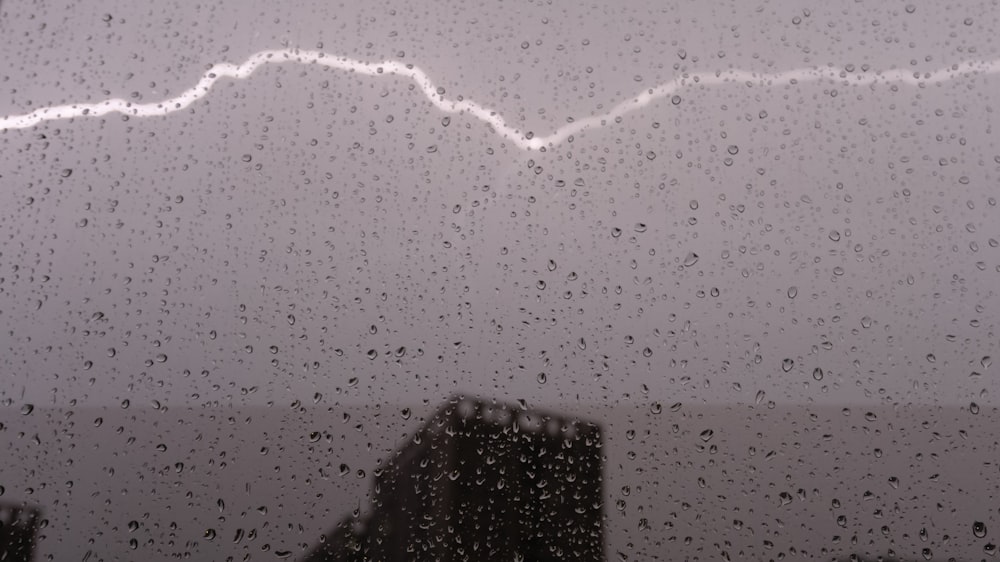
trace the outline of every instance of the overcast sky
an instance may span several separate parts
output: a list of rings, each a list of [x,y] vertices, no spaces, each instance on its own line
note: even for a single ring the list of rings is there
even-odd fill
[[[872,400],[965,403],[986,388],[980,360],[996,345],[996,202],[990,198],[998,167],[992,124],[997,76],[969,73],[936,83],[852,85],[849,78],[786,84],[696,84],[543,151],[522,149],[472,116],[443,114],[410,80],[289,62],[262,66],[247,79],[222,79],[190,107],[164,116],[55,119],[2,133],[5,392],[15,402],[105,404],[127,399],[185,404],[213,400],[261,403],[278,396],[341,393],[357,400],[436,397],[455,387],[494,395],[611,402],[647,390],[653,398],[727,403],[752,400],[758,391],[785,402]],[[547,135],[680,75],[733,70],[768,73],[832,66],[853,72],[932,71],[970,61],[984,68],[997,54],[988,2],[911,7],[836,3],[805,9],[795,3],[697,3],[682,9],[639,3],[575,6],[546,3],[285,5],[140,7],[131,3],[83,6],[10,2],[3,5],[3,115],[16,116],[47,106],[123,98],[138,104],[163,101],[195,85],[212,63],[240,63],[262,49],[310,49],[363,62],[394,60],[417,65],[453,100],[461,98],[494,110],[514,129]]]

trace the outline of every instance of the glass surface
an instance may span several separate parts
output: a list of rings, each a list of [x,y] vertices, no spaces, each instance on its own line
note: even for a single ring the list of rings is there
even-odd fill
[[[1000,11],[995,2],[550,2],[339,2],[83,3],[5,0],[0,5],[0,421],[0,537],[15,556],[46,560],[303,560],[332,537],[415,528],[402,558],[492,559],[461,533],[483,530],[494,560],[721,560],[992,560],[1000,526],[996,364],[1000,302],[1000,154],[995,109],[1000,98]]]

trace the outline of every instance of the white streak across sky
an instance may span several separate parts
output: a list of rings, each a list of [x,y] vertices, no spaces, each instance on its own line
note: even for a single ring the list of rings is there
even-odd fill
[[[734,69],[711,72],[685,72],[662,84],[643,90],[616,105],[604,114],[573,120],[546,136],[533,135],[510,126],[498,112],[470,100],[446,99],[425,71],[414,65],[397,61],[365,62],[316,51],[285,49],[259,51],[240,64],[222,63],[213,65],[194,86],[175,97],[159,102],[139,104],[116,98],[88,104],[71,104],[39,108],[30,113],[0,118],[0,130],[29,128],[45,121],[83,117],[97,117],[116,112],[133,117],[149,117],[166,115],[184,109],[208,94],[215,83],[222,78],[245,79],[264,64],[289,62],[319,65],[347,72],[373,76],[392,76],[408,78],[416,83],[420,90],[433,105],[444,113],[467,115],[484,122],[493,132],[526,150],[554,146],[588,129],[602,127],[626,114],[640,109],[658,100],[676,95],[684,89],[700,86],[739,85],[766,88],[824,80],[845,86],[867,86],[901,84],[917,87],[923,87],[959,79],[1000,73],[1000,60],[963,62],[930,71],[920,71],[896,69],[877,71],[866,68],[858,71],[853,67],[842,68],[833,66],[794,69],[775,73],[765,73]]]

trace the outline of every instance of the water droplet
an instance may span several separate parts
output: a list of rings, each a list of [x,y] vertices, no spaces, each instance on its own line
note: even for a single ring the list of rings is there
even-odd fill
[[[824,374],[824,373],[822,369],[818,367],[816,367],[813,372],[812,376],[813,376],[814,380],[819,381],[823,380]]]
[[[679,95],[676,95],[672,96],[671,101],[673,105],[679,105],[681,102],[681,98]]]
[[[786,358],[782,360],[781,368],[785,372],[789,372],[794,366],[794,359]]]
[[[693,252],[689,252],[684,259],[683,264],[686,267],[690,267],[696,264],[699,258],[697,254]]]
[[[829,239],[832,241],[836,242],[840,240],[841,238],[840,232],[836,230],[832,230],[829,234]]]
[[[30,404],[23,404],[20,410],[21,415],[29,415],[33,412],[34,408],[34,405]]]
[[[660,414],[662,411],[662,407],[661,403],[657,402],[653,402],[650,407],[650,411],[654,414]]]
[[[972,529],[973,535],[977,538],[984,538],[987,533],[987,529],[984,523],[979,521],[973,523]]]
[[[788,288],[787,293],[788,298],[793,299],[797,296],[798,292],[798,290],[796,286],[792,286]]]
[[[703,442],[707,442],[712,439],[714,435],[714,431],[711,429],[706,429],[700,433],[700,437]]]
[[[861,324],[863,328],[870,328],[872,324],[872,319],[868,316],[864,316],[861,320]]]
[[[547,377],[546,373],[542,372],[539,372],[536,378],[537,382],[540,384],[545,384],[547,381]]]
[[[763,390],[759,390],[756,394],[755,399],[755,403],[759,405],[764,399],[765,397],[765,393]]]

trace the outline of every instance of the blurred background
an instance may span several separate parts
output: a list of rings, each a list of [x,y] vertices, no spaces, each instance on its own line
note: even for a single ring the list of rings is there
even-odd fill
[[[996,369],[1000,150],[994,128],[1000,49],[994,36],[1000,14],[993,2],[898,3],[704,2],[666,6],[658,2],[290,2],[135,3],[4,0],[0,10],[0,290],[0,502],[39,516],[31,522],[35,560],[303,560],[344,517],[372,512],[375,471],[387,465],[454,395],[601,427],[600,537],[607,560],[810,559],[982,560],[994,556],[998,513]],[[239,64],[265,49],[309,49],[365,63],[391,60],[415,65],[433,79],[438,100],[471,100],[503,117],[507,133],[473,115],[444,113],[411,79],[294,62],[261,65],[249,78],[221,78],[190,105],[155,116],[104,115],[17,121],[41,108],[121,99],[136,106],[179,97],[217,63]],[[615,107],[681,76],[676,92],[558,142],[527,148],[524,143]],[[767,78],[800,70],[802,81]]]

